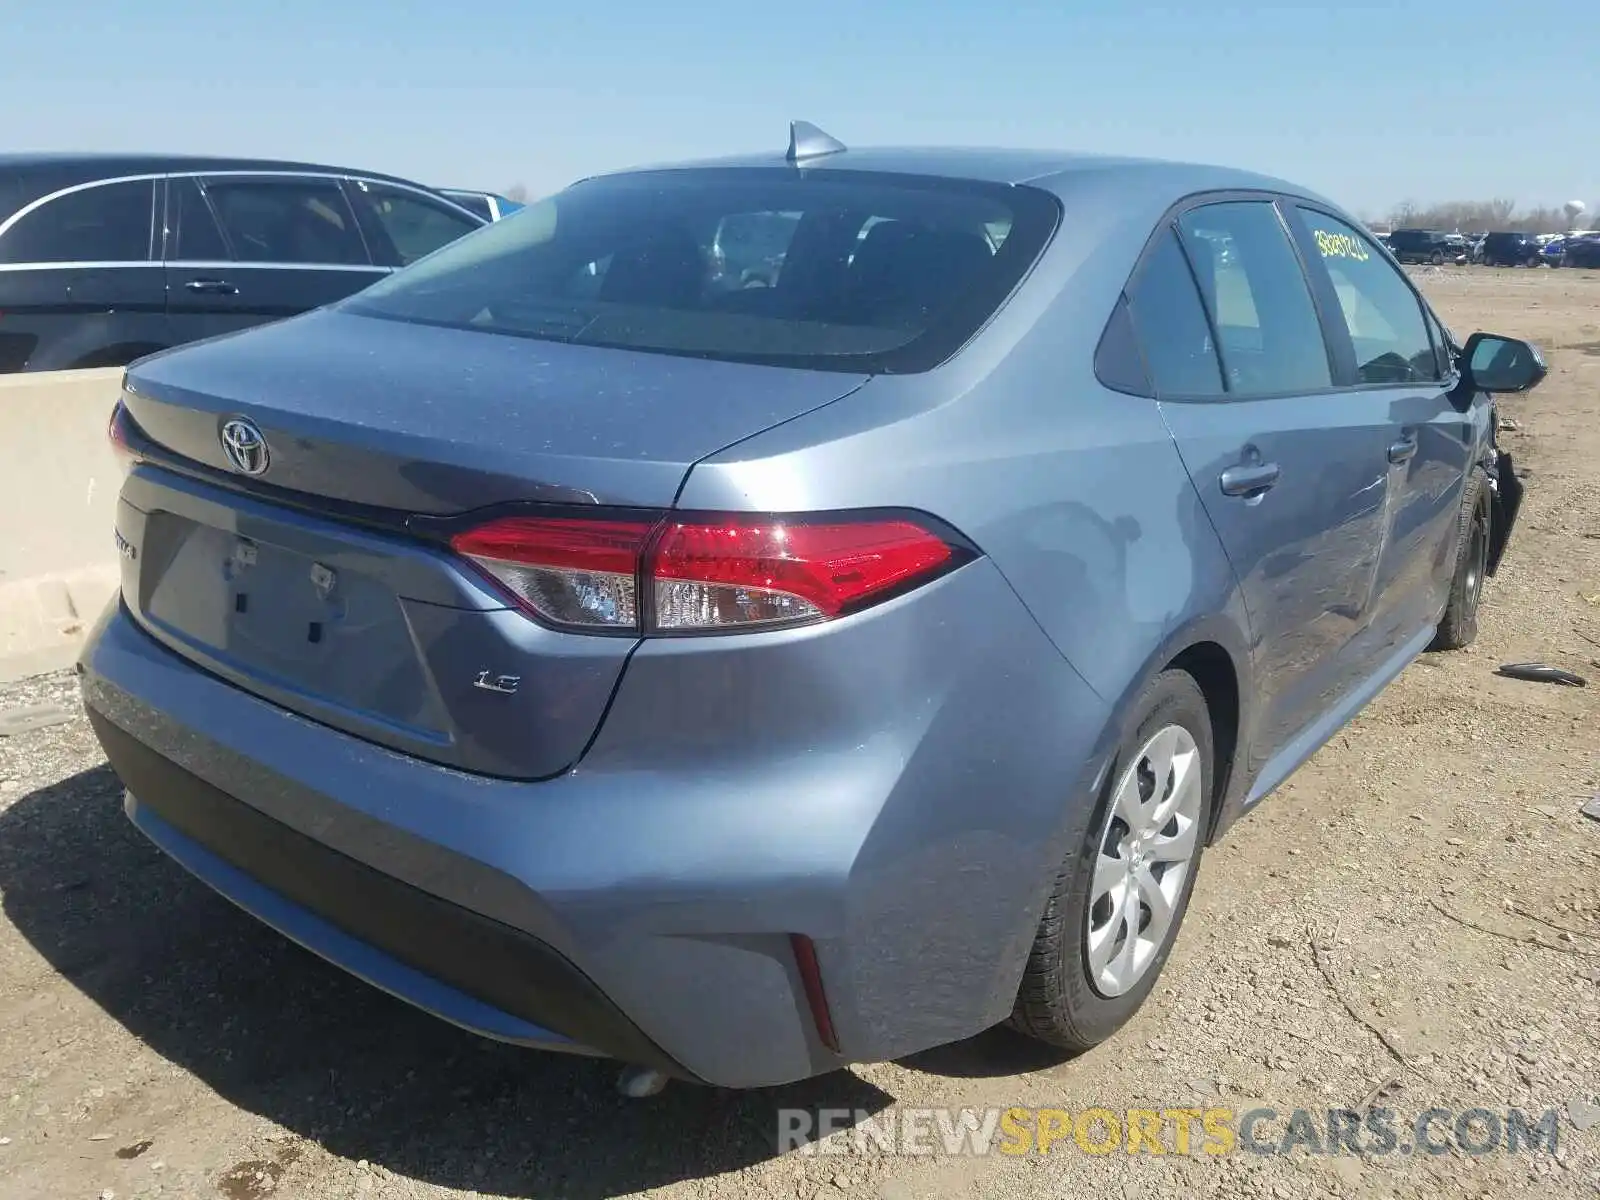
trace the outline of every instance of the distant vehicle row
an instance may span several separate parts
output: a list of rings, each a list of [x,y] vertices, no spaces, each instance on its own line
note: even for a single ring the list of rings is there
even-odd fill
[[[1469,243],[1464,235],[1434,230],[1416,229],[1397,229],[1382,238],[1397,260],[1403,263],[1429,263],[1438,266],[1448,262],[1466,261],[1469,250]]]
[[[1583,232],[1571,233],[1554,238],[1545,245],[1542,252],[1548,265],[1575,268],[1600,268],[1600,229]]]
[[[1447,263],[1505,266],[1600,267],[1600,231],[1582,231],[1553,236],[1514,231],[1497,231],[1476,235],[1421,229],[1398,229],[1380,238],[1400,262],[1439,265]]]
[[[403,178],[333,167],[260,160],[139,156],[0,155],[0,373],[121,365],[157,350],[275,320],[345,298],[371,282],[510,211],[513,203],[493,194],[457,192],[458,200]]]

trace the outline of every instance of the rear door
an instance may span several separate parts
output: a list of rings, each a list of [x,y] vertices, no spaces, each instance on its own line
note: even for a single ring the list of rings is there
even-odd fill
[[[1237,572],[1252,625],[1259,696],[1251,765],[1259,766],[1376,667],[1373,651],[1360,636],[1368,621],[1389,504],[1387,447],[1392,438],[1388,400],[1377,395],[1341,393],[1300,258],[1272,199],[1256,196],[1197,203],[1182,213],[1156,246],[1132,295],[1132,312],[1151,363],[1176,360],[1171,387],[1156,386],[1162,410],[1213,524]],[[1190,310],[1181,341],[1147,324],[1157,304]]]
[[[338,178],[330,176],[286,174],[222,174],[206,176],[174,176],[169,182],[168,255],[166,269],[170,321],[185,341],[215,335],[290,316],[346,298],[388,271],[375,265]]]
[[[1471,415],[1451,402],[1447,360],[1434,325],[1413,286],[1355,225],[1311,205],[1294,206],[1292,224],[1317,286],[1325,290],[1335,353],[1352,403],[1387,405],[1396,429],[1388,448],[1390,516],[1373,591],[1372,636],[1395,648],[1434,622],[1443,608],[1453,568],[1457,523],[1474,437]]]
[[[97,182],[74,187],[0,221],[0,370],[45,370],[117,364],[162,345],[164,298],[162,270],[152,255],[156,180],[144,178]]]

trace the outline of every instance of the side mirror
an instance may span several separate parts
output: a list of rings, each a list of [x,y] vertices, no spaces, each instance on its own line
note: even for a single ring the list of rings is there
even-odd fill
[[[1492,393],[1524,393],[1538,385],[1547,375],[1547,364],[1536,346],[1523,340],[1479,332],[1469,336],[1461,355],[1463,377],[1472,389]]]

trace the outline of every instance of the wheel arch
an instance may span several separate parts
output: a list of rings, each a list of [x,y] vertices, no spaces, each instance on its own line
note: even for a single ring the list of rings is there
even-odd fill
[[[1219,827],[1219,821],[1238,763],[1241,694],[1239,674],[1232,655],[1217,641],[1204,640],[1193,643],[1177,655],[1165,669],[1180,669],[1195,679],[1205,699],[1212,726],[1213,768],[1212,795],[1209,799],[1206,838],[1208,844]]]
[[[1096,756],[1098,767],[1094,774],[1094,795],[1098,795],[1116,766],[1117,751],[1136,716],[1132,708],[1151,681],[1166,670],[1180,669],[1194,677],[1205,699],[1212,722],[1214,763],[1207,831],[1208,844],[1221,835],[1236,814],[1249,777],[1247,750],[1253,710],[1251,659],[1247,626],[1241,616],[1230,612],[1203,616],[1174,628],[1147,657],[1114,704]]]

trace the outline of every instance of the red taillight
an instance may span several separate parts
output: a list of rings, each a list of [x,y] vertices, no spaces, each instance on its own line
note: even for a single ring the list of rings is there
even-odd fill
[[[737,631],[808,623],[842,616],[932,579],[968,554],[915,520],[903,517],[858,520],[686,515],[682,519],[659,521],[593,520],[581,517],[507,517],[452,537],[451,546],[500,582],[531,613],[555,625],[592,630],[682,632]]]
[[[651,557],[654,626],[665,631],[795,623],[834,617],[943,568],[954,552],[944,540],[909,520],[803,523],[730,518],[712,523],[669,522],[655,543]]]
[[[123,403],[120,399],[114,405],[108,425],[107,436],[113,454],[125,474],[138,460],[138,456],[129,442],[128,425],[131,420]]]
[[[552,623],[575,627],[637,629],[639,620],[638,583],[640,556],[656,523],[558,518],[509,517],[452,537],[450,545],[504,585],[524,606]]]

